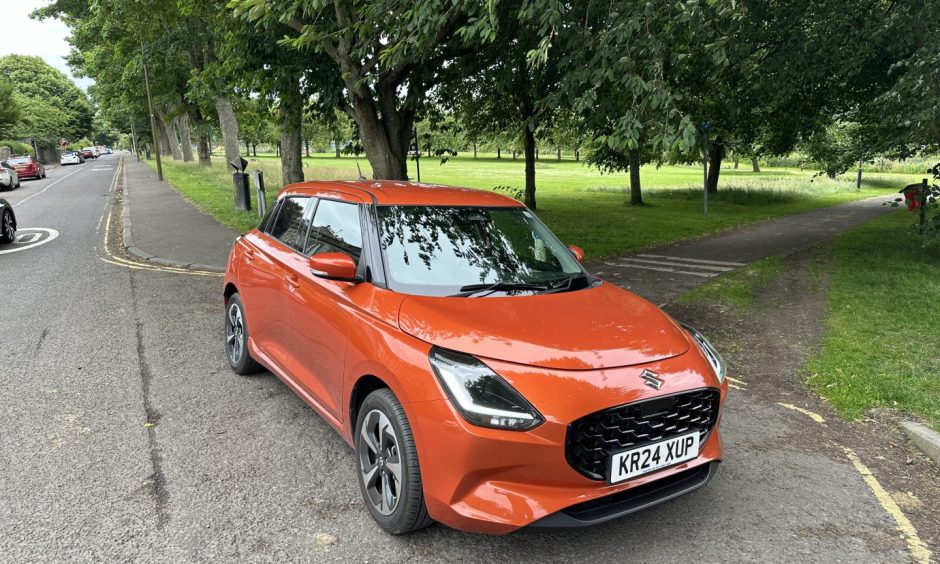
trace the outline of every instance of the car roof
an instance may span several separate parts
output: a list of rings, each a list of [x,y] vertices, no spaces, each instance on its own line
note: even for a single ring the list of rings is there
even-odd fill
[[[379,205],[421,205],[454,206],[517,207],[522,207],[521,203],[510,197],[490,191],[460,187],[403,181],[379,180],[370,181],[364,180],[358,181],[340,180],[338,181],[310,181],[288,185],[281,191],[281,195],[289,194],[293,195],[324,196],[323,192],[333,191],[356,196],[367,202],[372,201]]]

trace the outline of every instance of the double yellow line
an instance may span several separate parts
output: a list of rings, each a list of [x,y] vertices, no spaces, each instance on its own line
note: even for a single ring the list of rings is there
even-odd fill
[[[99,254],[99,259],[109,264],[136,270],[144,270],[205,277],[220,277],[224,275],[217,272],[165,265],[158,265],[142,261],[126,258],[115,253],[110,248],[110,234],[114,205],[109,202],[107,213],[102,215],[98,225],[98,231],[101,232],[101,226],[103,221],[104,229],[101,248],[104,255]],[[126,198],[126,177],[125,160],[121,158],[109,189],[109,194],[113,195],[120,179],[124,179],[124,190],[121,197]]]

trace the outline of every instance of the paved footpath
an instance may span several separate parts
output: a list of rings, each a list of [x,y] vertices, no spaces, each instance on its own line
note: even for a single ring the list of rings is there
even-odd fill
[[[588,263],[588,269],[601,277],[660,304],[668,302],[691,289],[721,274],[761,259],[789,254],[825,241],[837,234],[894,209],[881,204],[887,200],[886,195],[792,215],[753,224],[705,238],[644,251],[629,255]]]
[[[131,157],[125,160],[126,179],[125,202],[125,229],[125,242],[131,252],[139,258],[156,262],[166,262],[199,268],[212,267],[223,270],[232,244],[238,233],[222,224],[212,217],[203,213],[186,200],[166,182],[158,182],[156,173],[151,167]]]

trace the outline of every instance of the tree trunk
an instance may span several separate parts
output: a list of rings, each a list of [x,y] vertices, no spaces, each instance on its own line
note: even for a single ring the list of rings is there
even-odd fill
[[[757,157],[753,157],[752,160],[752,168],[753,172],[757,173],[761,171],[760,170],[759,162]]]
[[[299,84],[292,89],[282,89],[278,111],[280,135],[282,173],[283,181],[285,185],[304,181],[302,162],[302,132],[303,100],[299,90]]]
[[[559,146],[557,149],[557,160],[560,161],[562,160],[561,149]]]
[[[539,149],[536,145],[535,150],[535,160],[538,160],[539,158]]]
[[[226,166],[239,158],[240,154],[238,139],[238,124],[236,116],[230,100],[227,98],[217,98],[215,101],[215,106],[218,113],[224,148]]]
[[[197,145],[198,161],[201,166],[211,166],[211,147],[208,136],[204,133],[201,132],[197,134]]]
[[[252,143],[252,156],[257,157],[257,145],[256,143]]]
[[[643,205],[640,174],[640,158],[638,149],[631,149],[629,152],[629,159],[630,191],[631,191],[630,204],[636,206]]]
[[[517,152],[514,148],[512,152],[512,159],[515,160],[517,159]]]
[[[716,193],[718,190],[718,183],[722,161],[725,154],[725,148],[721,138],[717,138],[712,144],[711,151],[709,155],[709,166],[707,182],[707,188],[709,193]]]
[[[476,161],[477,157],[477,145],[475,141],[473,144],[473,152],[474,158]]]
[[[525,192],[524,203],[530,210],[536,210],[535,163],[537,152],[534,134],[528,127],[524,127],[523,134],[523,139],[525,158]]]
[[[304,142],[305,157],[310,157],[309,143],[309,139],[304,139],[303,144]]]
[[[169,151],[174,160],[183,160],[183,155],[178,136],[177,125],[177,118],[167,121],[164,114],[157,112],[164,124],[164,128],[168,136]]]
[[[380,79],[374,86],[374,94],[365,89],[362,84],[350,77],[345,80],[350,104],[347,111],[355,120],[366,155],[371,165],[374,179],[408,180],[407,155],[413,131],[414,117],[414,110],[399,106],[399,96],[398,85]]]
[[[580,151],[579,149],[575,149],[575,160],[576,162],[580,161]]]
[[[737,152],[735,152],[734,158],[733,163],[734,161],[733,167],[736,171],[739,167],[739,162],[740,158]]]
[[[500,147],[497,147],[497,159],[501,159],[501,151]]]
[[[334,140],[335,150],[335,158],[341,158],[341,152],[340,143],[338,140]]]
[[[194,160],[192,148],[192,140],[189,123],[189,117],[187,114],[183,114],[174,120],[176,121],[181,143],[182,154],[184,162],[191,162]]]
[[[171,155],[171,145],[167,127],[160,112],[156,112],[158,117],[155,121],[158,132],[158,136],[159,150],[161,155]]]

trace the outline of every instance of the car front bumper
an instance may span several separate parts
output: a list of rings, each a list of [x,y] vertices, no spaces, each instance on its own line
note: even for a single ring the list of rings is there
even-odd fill
[[[546,529],[570,528],[593,525],[632,513],[698,489],[709,482],[724,454],[719,430],[721,411],[697,458],[613,485],[581,475],[565,458],[568,424],[584,416],[607,408],[707,387],[720,390],[720,407],[727,394],[727,385],[706,376],[702,365],[666,361],[653,369],[667,375],[672,364],[676,377],[667,377],[663,390],[655,391],[633,382],[641,366],[580,374],[581,379],[561,379],[550,385],[551,374],[547,374],[538,388],[522,386],[518,374],[510,374],[511,367],[489,364],[514,385],[546,418],[546,422],[528,433],[477,427],[466,422],[446,399],[416,402],[407,406],[418,449],[426,502],[432,518],[456,529],[491,534],[505,534],[527,527]],[[584,388],[583,381],[592,379],[611,385],[604,394]]]

